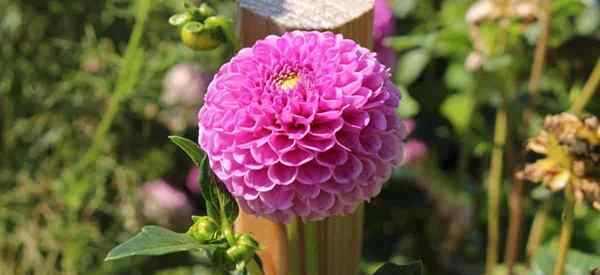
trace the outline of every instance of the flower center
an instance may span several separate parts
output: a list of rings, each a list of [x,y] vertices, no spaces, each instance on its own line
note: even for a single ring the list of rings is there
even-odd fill
[[[277,86],[283,90],[287,91],[292,89],[295,88],[300,78],[298,74],[294,72],[289,72],[291,73],[286,73],[279,76],[279,77],[276,81]]]

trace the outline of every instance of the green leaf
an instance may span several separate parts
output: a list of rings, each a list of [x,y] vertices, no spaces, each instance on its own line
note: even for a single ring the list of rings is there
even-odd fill
[[[202,245],[186,234],[178,233],[156,226],[145,226],[140,233],[125,242],[112,249],[104,260],[106,261],[113,260],[131,256],[152,255],[161,255],[176,252],[210,248],[210,246]]]
[[[396,83],[406,86],[410,85],[413,82],[419,77],[429,62],[431,57],[429,51],[423,48],[419,48],[417,49],[411,50],[406,53],[399,58],[395,76]]]
[[[390,47],[397,51],[402,51],[417,47],[422,45],[425,40],[425,35],[414,34],[412,35],[407,35],[391,37],[385,38],[384,43],[385,45]]]
[[[597,256],[583,253],[574,249],[570,249],[568,252],[564,275],[579,275],[590,274],[590,271],[600,266],[600,256]],[[554,246],[545,246],[537,250],[532,263],[530,275],[549,275],[553,274],[553,270],[558,251]]]
[[[229,192],[225,189],[224,185],[212,172],[208,164],[208,160],[205,156],[201,162],[200,168],[199,179],[198,179],[202,189],[208,215],[217,221],[222,221],[222,218],[225,218],[231,223],[237,218],[239,211],[237,204]]]
[[[441,105],[441,113],[450,121],[457,132],[461,134],[465,132],[468,127],[470,123],[472,114],[475,106],[475,101],[472,95],[465,93],[450,95]]]
[[[398,88],[401,94],[401,98],[402,98],[396,112],[399,117],[403,118],[407,118],[414,117],[419,112],[420,108],[419,103],[413,98],[410,95],[404,87],[400,86],[398,86]]]
[[[583,11],[579,17],[577,17],[576,28],[578,33],[582,35],[590,35],[597,30],[600,25],[600,7],[592,5],[592,7],[589,7]]]
[[[190,158],[196,166],[201,167],[201,163],[205,155],[198,145],[195,142],[183,137],[177,136],[169,136],[169,139],[183,150]]]
[[[444,76],[444,79],[448,87],[460,92],[474,92],[476,88],[477,82],[473,74],[465,70],[463,62],[455,62],[448,67]]]
[[[208,159],[205,155],[200,162],[199,169],[200,169],[199,174],[198,180],[202,190],[202,195],[203,195],[208,216],[212,217],[215,221],[219,222],[220,221],[218,196],[216,195],[215,188],[215,184],[211,182],[211,178],[213,178],[212,173],[209,166]]]
[[[398,265],[390,262],[386,263],[379,268],[374,274],[375,275],[423,275],[423,269],[422,262],[418,261],[414,261],[404,265]]]

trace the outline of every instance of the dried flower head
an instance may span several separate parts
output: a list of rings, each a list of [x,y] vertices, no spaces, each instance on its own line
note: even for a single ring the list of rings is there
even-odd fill
[[[574,188],[576,197],[581,201],[585,196],[590,200],[595,208],[600,209],[600,175],[597,170],[600,163],[600,126],[596,117],[590,117],[582,119],[572,114],[564,113],[546,117],[543,129],[539,135],[530,139],[526,145],[527,150],[537,153],[543,157],[532,163],[527,164],[523,170],[516,175],[522,179],[537,182],[542,182],[549,190],[554,191],[561,190],[570,183]]]
[[[333,215],[353,212],[360,203],[377,195],[383,184],[389,179],[393,167],[401,163],[404,132],[401,122],[394,113],[400,102],[400,94],[390,80],[390,71],[377,60],[374,53],[341,36],[331,33],[294,31],[278,36],[273,35],[257,42],[253,47],[243,49],[228,63],[222,66],[209,86],[204,105],[198,114],[200,131],[199,142],[208,155],[211,168],[247,212],[284,222],[295,216],[310,220],[317,220]]]
[[[535,21],[538,16],[538,5],[537,0],[511,0],[506,2],[489,0],[479,0],[470,7],[465,16],[468,23],[474,25],[478,25],[486,21],[492,21],[502,19],[511,19],[518,20],[524,23],[529,23]]]

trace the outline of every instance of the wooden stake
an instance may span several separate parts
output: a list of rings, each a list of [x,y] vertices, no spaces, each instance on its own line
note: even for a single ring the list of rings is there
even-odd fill
[[[352,39],[364,47],[372,49],[373,0],[238,0],[238,31],[242,47],[252,46],[256,41],[272,34],[279,34],[293,30],[309,30],[330,31],[344,35],[344,37]],[[317,251],[308,251],[302,248],[300,252],[318,255],[318,274],[298,274],[302,275],[351,275],[358,274],[362,243],[363,213],[363,208],[361,205],[354,214],[342,217],[332,217],[316,223],[316,229]],[[251,232],[264,249],[258,253],[263,263],[265,275],[288,275],[288,248],[286,226],[261,218],[256,217],[246,213],[241,213],[236,223],[236,230],[240,232]],[[308,255],[300,255],[295,251],[289,254],[306,260]],[[298,245],[292,245],[297,249]]]

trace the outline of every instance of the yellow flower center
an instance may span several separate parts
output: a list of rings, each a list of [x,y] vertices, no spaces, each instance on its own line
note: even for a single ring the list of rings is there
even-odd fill
[[[288,74],[281,75],[276,82],[279,87],[280,88],[287,91],[292,89],[295,88],[300,78],[297,73],[286,73]]]

